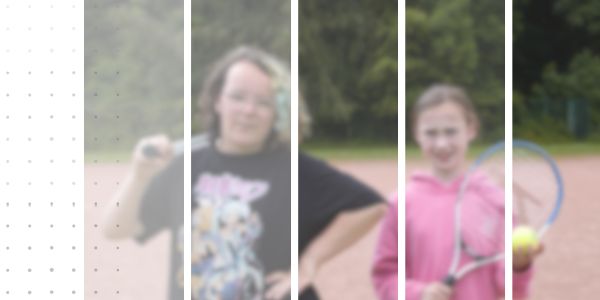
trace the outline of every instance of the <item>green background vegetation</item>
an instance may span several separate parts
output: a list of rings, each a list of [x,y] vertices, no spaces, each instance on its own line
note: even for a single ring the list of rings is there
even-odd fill
[[[133,145],[140,137],[163,131],[175,139],[181,137],[183,130],[183,11],[182,1],[149,0],[139,1],[114,1],[101,5],[86,5],[86,151],[91,152],[113,152],[128,153]],[[310,104],[314,119],[313,136],[306,147],[316,149],[331,148],[337,143],[352,144],[363,148],[376,142],[378,148],[388,148],[396,145],[397,127],[397,2],[382,0],[327,1],[305,0],[300,2],[300,30],[299,34],[301,83],[305,97]],[[256,46],[274,54],[287,63],[290,59],[290,1],[268,0],[255,1],[241,0],[216,1],[208,0],[194,0],[192,4],[192,94],[194,106],[202,84],[214,62],[226,52],[240,45]],[[197,117],[192,120],[195,133],[203,130]]]
[[[580,143],[582,148],[587,144],[600,142],[600,86],[598,79],[600,75],[600,2],[592,0],[573,1],[565,0],[514,0],[514,27],[513,102],[514,132],[515,136],[529,139],[548,144]]]
[[[304,147],[321,153],[336,152],[340,149],[356,148],[358,153],[390,153],[389,148],[397,144],[397,2],[378,0],[327,1],[303,0],[300,4],[299,50],[301,88],[314,116],[314,134]],[[181,1],[138,0],[134,1],[114,1],[86,6],[85,58],[86,76],[86,149],[92,151],[106,150],[128,152],[139,137],[162,131],[178,139],[183,132],[183,7]],[[600,138],[600,2],[593,0],[515,0],[513,5],[514,135],[547,144],[577,143],[569,152],[594,151]],[[406,4],[406,97],[408,108],[425,88],[434,82],[450,82],[466,87],[477,106],[483,122],[480,144],[502,139],[504,131],[504,3],[496,1],[452,0],[408,0]],[[226,51],[240,44],[254,45],[273,53],[285,61],[290,60],[290,2],[274,0],[253,1],[241,0],[218,1],[196,0],[192,4],[192,93],[194,100],[212,63]],[[199,132],[198,123],[196,118],[193,126]]]
[[[411,114],[409,109],[426,87],[436,83],[450,83],[460,85],[466,89],[475,105],[481,120],[480,140],[484,142],[491,142],[504,138],[504,104],[505,100],[504,89],[504,1],[445,0],[408,0],[406,4],[406,90],[407,114]],[[410,118],[407,117],[407,133],[410,132]],[[406,141],[411,142],[409,133]]]
[[[349,141],[371,143],[396,145],[397,138],[398,84],[397,44],[398,40],[397,21],[397,2],[385,0],[334,0],[330,1],[314,0],[304,0],[299,2],[299,66],[301,91],[311,111],[314,123],[312,136],[308,143],[345,143]]]
[[[97,1],[85,4],[85,152],[130,152],[134,144],[139,138],[150,134],[165,133],[178,139],[183,133],[183,1],[147,0],[135,0],[131,1]]]

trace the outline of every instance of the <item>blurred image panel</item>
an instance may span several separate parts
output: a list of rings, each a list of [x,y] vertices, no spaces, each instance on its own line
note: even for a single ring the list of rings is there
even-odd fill
[[[505,23],[504,1],[476,1],[450,0],[418,1],[406,1],[406,104],[406,188],[402,204],[405,208],[405,286],[404,297],[409,300],[432,299],[464,299],[495,300],[504,298],[506,285],[504,281],[505,263],[503,258],[505,235],[504,151],[505,113]],[[525,277],[520,283],[519,289],[525,290],[529,283]]]
[[[103,1],[93,0],[85,2],[85,270],[85,299],[183,299],[182,269],[183,179],[182,150],[179,143],[183,133],[183,68],[183,1],[159,0],[135,1]]]
[[[299,208],[299,258],[299,299],[388,299],[398,299],[397,270],[397,202],[395,194],[397,186],[397,104],[397,46],[398,42],[397,1],[322,1],[308,0],[299,2],[299,62],[300,98],[298,107],[300,148],[298,160]]]
[[[600,274],[597,269],[600,225],[597,215],[600,210],[596,195],[600,194],[600,171],[600,86],[597,79],[600,74],[600,3],[593,1],[531,1],[515,0],[513,7],[513,74],[513,134],[516,139],[525,139],[536,143],[545,149],[556,164],[556,168],[562,177],[562,185],[553,182],[544,186],[538,170],[528,168],[513,155],[513,178],[520,189],[514,189],[513,202],[516,218],[537,230],[549,221],[553,221],[539,243],[545,249],[533,266],[534,274],[531,285],[529,299],[563,299],[567,297],[579,299],[594,298],[600,291]],[[521,175],[537,172],[534,180]],[[563,188],[564,195],[561,199],[557,193],[559,185]],[[562,198],[562,206],[556,206]],[[554,210],[557,218],[552,220]],[[520,233],[520,239],[527,235]]]
[[[270,299],[290,299],[291,166],[290,153],[290,99],[291,1],[270,0],[262,1],[234,0],[230,1],[204,0],[192,0],[192,115],[191,192],[192,245],[192,299],[234,299],[239,300]]]

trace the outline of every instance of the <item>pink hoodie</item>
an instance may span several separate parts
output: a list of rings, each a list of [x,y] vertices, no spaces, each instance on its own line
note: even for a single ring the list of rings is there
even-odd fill
[[[419,174],[412,177],[406,189],[406,295],[406,300],[419,300],[422,296],[423,289],[430,283],[442,280],[447,275],[453,251],[454,204],[462,177],[446,185],[431,175]],[[467,243],[476,241],[480,244],[478,249],[504,247],[504,192],[489,182],[482,176],[474,176],[471,180],[472,184],[463,198],[463,234]],[[466,275],[455,284],[451,300],[494,300],[504,296],[504,260],[481,268]],[[513,297],[517,299],[526,297],[528,284],[532,274],[531,269],[525,272],[513,274]],[[466,255],[461,258],[461,266],[471,259]],[[481,239],[485,235],[489,239]]]
[[[453,249],[453,209],[461,178],[450,184],[443,184],[432,176],[421,174],[413,177],[407,187],[406,222],[406,300],[420,300],[424,287],[433,282],[439,281],[447,275]],[[398,299],[398,271],[397,260],[398,256],[397,245],[398,205],[396,196],[392,207],[383,222],[376,252],[372,274],[377,294],[381,300]],[[476,188],[471,189],[465,199],[473,208],[470,212],[470,217],[464,218],[467,225],[473,222],[486,222],[490,225],[469,228],[482,228],[496,236],[493,240],[503,241],[504,211],[503,192],[489,183],[482,177],[477,177],[474,184]],[[455,287],[452,300],[477,300],[496,299],[504,294],[504,261],[475,271],[462,278]],[[532,270],[513,274],[513,299],[526,298]],[[474,232],[465,232],[466,239]],[[495,247],[504,247],[501,243]],[[494,223],[488,220],[499,220]]]
[[[372,275],[376,292],[380,300],[394,300],[398,299],[398,251],[397,247],[398,237],[398,211],[397,194],[383,222],[377,246],[374,264],[372,271]]]

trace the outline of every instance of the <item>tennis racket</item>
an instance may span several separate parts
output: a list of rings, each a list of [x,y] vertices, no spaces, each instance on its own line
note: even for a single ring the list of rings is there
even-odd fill
[[[531,142],[516,139],[513,143],[513,214],[517,224],[531,227],[537,231],[538,240],[541,240],[548,230],[558,217],[562,204],[564,196],[564,187],[562,177],[559,169],[556,163],[546,151],[541,147]]]
[[[504,206],[504,182],[505,142],[500,142],[488,148],[480,155],[476,159],[467,170],[461,182],[455,203],[454,212],[454,246],[452,259],[447,276],[442,280],[445,284],[452,287],[463,277],[474,270],[504,259],[504,240],[497,230],[503,230],[504,215],[498,212],[498,206]],[[481,224],[476,227],[469,225],[464,225],[463,215],[469,218],[478,218],[478,220],[469,220],[468,224]],[[494,198],[489,201],[481,200],[487,192]],[[468,257],[467,263],[462,263],[464,255]]]
[[[556,163],[542,147],[531,142],[520,140],[513,140],[513,159],[512,164],[513,172],[513,214],[518,224],[529,226],[537,230],[538,239],[542,239],[549,228],[558,217],[564,196],[564,187],[562,177]],[[464,177],[460,187],[455,207],[455,244],[453,256],[448,275],[443,281],[451,287],[461,278],[470,272],[503,259],[504,253],[503,241],[496,239],[494,242],[476,234],[471,234],[470,239],[465,237],[464,233],[468,230],[462,226],[461,215],[466,207],[463,199],[471,186],[474,177],[482,173],[489,177],[499,187],[504,186],[504,143],[500,142],[489,148],[477,158]],[[469,262],[459,268],[462,252],[470,258]],[[484,247],[489,244],[493,247]]]

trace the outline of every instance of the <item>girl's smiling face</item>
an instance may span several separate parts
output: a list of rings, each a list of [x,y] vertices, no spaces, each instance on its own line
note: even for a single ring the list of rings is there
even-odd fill
[[[466,156],[469,144],[476,136],[477,132],[476,127],[469,121],[463,108],[459,105],[450,101],[443,101],[442,103],[428,108],[419,113],[416,121],[415,138],[420,147],[423,154],[432,164],[434,175],[446,181],[451,180],[461,172]]]
[[[225,148],[227,152],[236,153],[251,153],[259,151],[264,145],[273,128],[276,117],[275,100],[273,94],[271,77],[254,64],[248,61],[239,61],[231,66],[227,73],[220,97],[215,105],[215,110],[219,116],[221,133],[219,139],[221,147]]]

